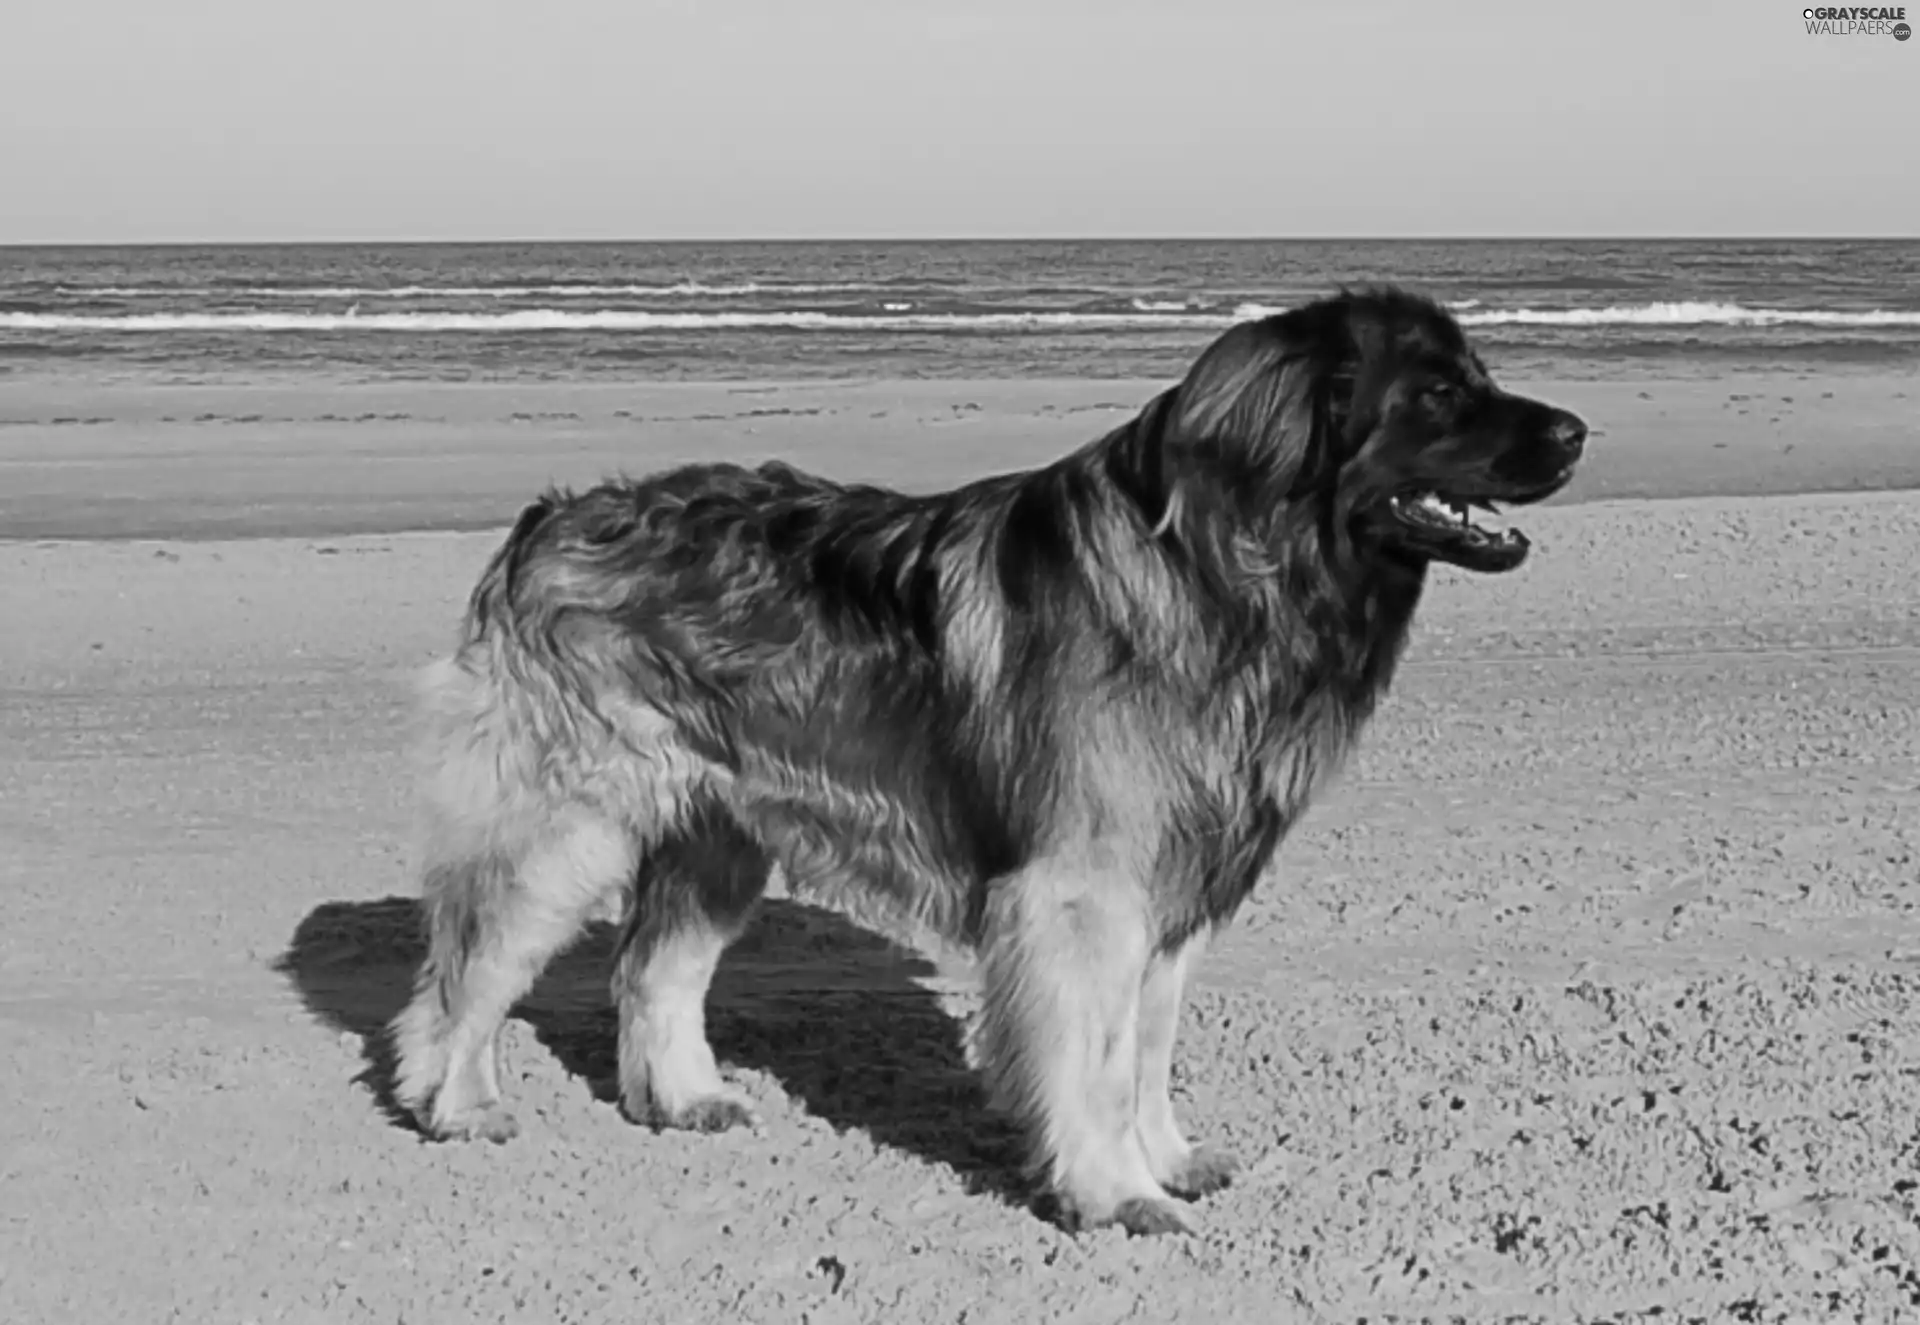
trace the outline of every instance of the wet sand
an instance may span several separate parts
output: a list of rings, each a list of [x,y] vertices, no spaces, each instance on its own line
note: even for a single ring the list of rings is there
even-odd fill
[[[87,386],[52,380],[0,384],[0,534],[13,538],[181,538],[295,536],[500,527],[546,481],[584,484],[618,468],[637,473],[690,459],[778,459],[916,489],[950,485],[989,472],[1038,464],[1122,422],[1163,384],[1144,382],[950,382],[610,385]],[[1726,382],[1509,382],[1583,412],[1598,430],[1594,462],[1560,501],[1920,488],[1920,376],[1852,376],[1825,380],[1785,374]]]

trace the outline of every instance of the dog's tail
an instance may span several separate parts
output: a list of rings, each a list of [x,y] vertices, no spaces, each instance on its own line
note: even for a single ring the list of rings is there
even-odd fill
[[[528,763],[542,727],[537,707],[548,700],[553,661],[539,645],[544,629],[529,629],[540,614],[539,592],[529,592],[528,565],[551,539],[555,518],[566,502],[566,494],[550,489],[523,509],[507,535],[488,560],[469,597],[454,654],[427,667],[417,680],[415,749],[422,765],[428,809],[453,822],[472,817],[476,830],[517,794],[516,780],[534,774]]]
[[[465,640],[470,643],[483,639],[489,630],[513,627],[518,593],[528,556],[542,540],[542,535],[567,499],[567,495],[550,488],[522,510],[506,537],[488,561],[469,598],[465,622]]]
[[[436,861],[507,854],[546,827],[541,821],[565,799],[566,789],[555,782],[606,722],[601,711],[606,685],[620,662],[605,633],[592,630],[591,620],[604,620],[620,601],[623,580],[595,562],[598,511],[592,493],[583,498],[552,488],[524,508],[478,578],[467,603],[458,648],[423,671],[417,687],[415,747],[426,801],[429,875]]]

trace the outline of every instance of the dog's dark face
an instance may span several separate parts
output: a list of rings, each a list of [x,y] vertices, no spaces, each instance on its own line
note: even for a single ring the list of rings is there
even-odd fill
[[[1492,573],[1515,569],[1526,559],[1531,544],[1521,531],[1474,518],[1476,510],[1497,516],[1498,506],[1536,503],[1561,489],[1571,478],[1588,436],[1585,422],[1568,411],[1505,391],[1495,384],[1451,317],[1438,308],[1410,300],[1395,302],[1390,326],[1362,325],[1352,413],[1348,442],[1359,441],[1344,465],[1342,486],[1360,499],[1353,514],[1359,532],[1386,548],[1420,559],[1444,561],[1474,571]]]
[[[1349,297],[1347,311],[1353,347],[1353,383],[1342,430],[1339,486],[1356,534],[1384,550],[1424,561],[1443,561],[1480,573],[1514,570],[1526,559],[1531,544],[1523,533],[1474,516],[1544,500],[1570,480],[1588,437],[1584,421],[1565,410],[1504,391],[1494,382],[1453,318],[1436,305],[1403,294]]]
[[[1440,306],[1408,293],[1390,289],[1339,295],[1231,329],[1203,354],[1179,390],[1180,433],[1199,455],[1213,454],[1249,500],[1271,504],[1316,503],[1361,552],[1422,565],[1439,560],[1479,572],[1509,571],[1524,562],[1530,548],[1525,534],[1475,519],[1475,513],[1541,501],[1567,484],[1584,449],[1587,425],[1568,411],[1506,392],[1494,383],[1455,320]]]

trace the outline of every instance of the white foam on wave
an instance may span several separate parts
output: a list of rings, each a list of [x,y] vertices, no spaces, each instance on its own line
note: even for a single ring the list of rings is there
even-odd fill
[[[1116,312],[888,313],[873,315],[802,311],[682,312],[617,309],[538,308],[492,312],[433,311],[247,312],[165,312],[104,315],[0,311],[0,330],[27,331],[169,332],[585,332],[710,331],[733,330],[875,331],[1175,329],[1220,327],[1285,311],[1264,304],[1242,303],[1229,314],[1163,311]],[[1523,325],[1572,327],[1637,326],[1804,326],[1834,328],[1920,327],[1920,312],[1891,310],[1838,311],[1752,308],[1731,304],[1681,302],[1579,309],[1465,309],[1457,314],[1467,326]]]
[[[1755,308],[1729,303],[1680,301],[1592,308],[1552,309],[1527,308],[1460,312],[1459,319],[1463,325],[1601,326],[1612,325],[1671,326],[1694,325],[1745,326],[1813,326],[1843,328],[1920,326],[1920,311],[1878,310],[1851,311]]]
[[[1586,308],[1538,309],[1528,308],[1486,309],[1480,301],[1468,299],[1447,304],[1463,326],[1529,325],[1579,327],[1628,326],[1812,326],[1839,328],[1920,326],[1920,311],[1882,310],[1808,310],[1748,307],[1736,304],[1682,301]],[[1285,312],[1285,308],[1246,302],[1233,311],[1237,319],[1257,319]]]
[[[146,286],[63,286],[58,291],[63,295],[120,298],[172,296],[279,299],[455,298],[603,297],[744,297],[756,295],[814,294],[868,291],[885,288],[867,283],[766,283],[708,284],[692,280],[665,284],[547,284],[499,286],[439,286],[411,285],[387,287],[339,286],[273,286],[225,288]]]
[[[444,312],[279,313],[140,313],[120,315],[84,315],[0,312],[0,330],[252,332],[395,331],[406,332],[679,331],[777,329],[832,331],[1164,327],[1193,326],[1195,318],[1161,314],[1008,313],[852,315],[797,311],[722,313],[683,313],[630,310],[527,309],[492,313]]]

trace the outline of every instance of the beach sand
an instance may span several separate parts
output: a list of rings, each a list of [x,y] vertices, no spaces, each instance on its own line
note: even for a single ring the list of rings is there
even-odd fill
[[[662,1137],[623,1124],[605,1098],[613,1045],[601,935],[559,963],[504,1035],[508,1088],[525,1133],[508,1147],[428,1146],[381,1115],[364,1085],[372,1034],[400,1005],[418,952],[403,727],[408,676],[447,646],[463,598],[504,524],[539,485],[697,458],[778,456],[848,476],[926,487],[1043,459],[1119,423],[1153,388],[1125,382],[627,387],[101,388],[0,382],[0,586],[0,1320],[35,1321],[1024,1321],[1376,1319],[1910,1319],[1919,1308],[1920,844],[1920,501],[1919,378],[1797,377],[1721,383],[1516,383],[1585,411],[1598,432],[1587,471],[1567,495],[1526,518],[1536,557],[1509,578],[1436,572],[1402,676],[1350,773],[1285,846],[1277,869],[1200,971],[1177,1058],[1176,1097],[1193,1132],[1242,1154],[1245,1181],[1201,1205],[1197,1239],[1069,1238],[1004,1196],[1005,1132],[983,1113],[953,1022],[971,992],[827,916],[777,898],[722,971],[710,1015],[723,1061],[768,1117],[766,1136]]]

